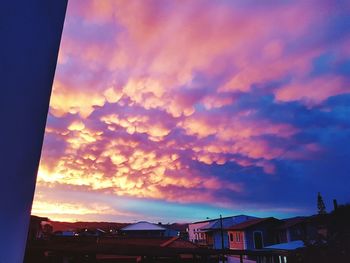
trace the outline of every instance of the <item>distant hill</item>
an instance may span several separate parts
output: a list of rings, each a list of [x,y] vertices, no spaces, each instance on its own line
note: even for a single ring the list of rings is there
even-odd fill
[[[53,228],[53,231],[58,231],[73,230],[85,228],[93,228],[91,229],[98,228],[108,232],[109,229],[113,229],[118,230],[128,225],[129,225],[129,223],[125,223],[105,222],[66,222],[54,221],[50,221],[51,224]]]
[[[58,231],[73,230],[87,228],[93,228],[91,229],[98,228],[107,231],[111,229],[118,230],[128,225],[130,225],[130,223],[126,223],[106,222],[66,222],[54,221],[50,221],[51,224],[53,228],[53,231]],[[186,232],[186,228],[188,227],[188,224],[182,224],[175,223],[171,224],[163,224],[164,227],[176,230],[183,232]]]
[[[64,231],[82,229],[86,228],[93,229],[99,228],[105,231],[109,231],[110,229],[117,230],[118,230],[131,224],[131,223],[108,222],[71,222],[51,221],[52,220],[49,221],[53,228],[53,231]],[[170,223],[166,224],[161,224],[162,226],[167,228],[172,229],[183,232],[187,232],[186,231],[188,224],[184,223],[180,224],[181,223],[176,223],[168,224]],[[48,218],[42,218],[43,221],[48,220]],[[33,218],[37,216],[32,215]],[[40,218],[42,217],[37,217]]]

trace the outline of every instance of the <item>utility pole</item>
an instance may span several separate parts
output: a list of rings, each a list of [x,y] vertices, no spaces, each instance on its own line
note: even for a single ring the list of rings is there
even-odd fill
[[[220,215],[220,225],[221,237],[221,241],[222,255],[222,259],[223,263],[225,261],[224,254],[224,237],[223,228],[223,224],[222,215]]]

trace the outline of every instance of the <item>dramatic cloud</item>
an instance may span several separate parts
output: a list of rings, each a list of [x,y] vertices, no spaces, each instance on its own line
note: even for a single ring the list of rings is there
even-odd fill
[[[262,3],[258,1],[116,1],[78,0],[69,2],[51,101],[33,211],[54,218],[128,220],[147,218],[179,219],[179,212],[182,208],[184,219],[190,220],[207,217],[204,213],[250,213],[258,215],[264,212],[279,216],[314,212],[315,195],[321,190],[327,201],[337,197],[341,203],[349,201],[348,188],[350,167],[348,163],[350,144],[350,33],[348,33],[350,5],[347,1],[269,1]],[[106,198],[95,202],[76,197],[73,191]],[[153,202],[161,202],[155,211],[140,208]],[[129,199],[130,208],[110,200]],[[168,207],[176,207],[177,213],[166,215]],[[48,189],[61,194],[48,196]],[[191,214],[191,209],[197,209],[197,214]]]

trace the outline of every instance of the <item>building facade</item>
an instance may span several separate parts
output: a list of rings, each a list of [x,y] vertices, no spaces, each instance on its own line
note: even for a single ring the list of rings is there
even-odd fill
[[[165,234],[169,233],[173,233],[173,231],[169,231],[167,232],[167,228],[166,228],[159,224],[155,224],[144,221],[143,221],[132,224],[131,224],[121,229],[120,231],[123,236],[136,237],[145,237],[149,238],[150,237],[154,238],[159,237],[163,237],[168,236]]]
[[[238,215],[236,216],[225,217],[221,219],[220,218],[210,219],[204,221],[200,221],[189,224],[188,230],[189,234],[189,240],[194,243],[216,249],[229,248],[229,242],[228,233],[227,229],[234,225],[256,218],[256,217],[245,215]]]
[[[229,246],[230,249],[250,250],[255,249],[261,249],[267,246],[272,245],[277,243],[277,240],[275,238],[275,227],[280,224],[280,220],[272,217],[267,218],[252,219],[233,226],[228,230]]]

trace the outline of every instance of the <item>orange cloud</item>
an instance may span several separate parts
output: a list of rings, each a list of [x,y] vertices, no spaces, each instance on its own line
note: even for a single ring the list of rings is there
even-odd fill
[[[95,94],[78,91],[72,87],[67,87],[58,81],[54,81],[53,90],[50,103],[50,112],[55,116],[60,117],[68,113],[73,114],[79,114],[83,118],[87,118],[94,110],[94,106],[103,106],[105,103],[105,99],[103,95],[96,93]]]
[[[311,76],[314,59],[324,53],[324,44],[308,44],[304,41],[322,20],[321,11],[325,4],[300,3],[293,5],[284,3],[273,6],[251,6],[247,3],[232,3],[228,1],[179,2],[145,1],[89,1],[70,1],[50,106],[50,111],[42,159],[38,175],[38,186],[52,188],[64,186],[83,189],[87,191],[139,198],[160,199],[177,202],[230,202],[229,198],[220,196],[220,192],[243,194],[245,190],[245,183],[230,181],[201,167],[220,167],[232,163],[243,168],[252,167],[267,174],[274,174],[278,170],[273,161],[281,157],[288,160],[307,159],[306,153],[322,151],[317,143],[305,143],[290,150],[288,144],[295,144],[294,137],[303,130],[281,118],[274,118],[259,112],[261,106],[255,104],[248,98],[271,97],[271,107],[291,101],[298,101],[309,106],[320,103],[329,97],[349,91],[345,78],[334,74],[322,76]],[[66,202],[60,209],[72,215],[74,209],[81,214],[101,213],[90,206],[79,208],[73,203]],[[44,212],[45,200],[38,200],[34,211]],[[348,52],[346,44],[340,43],[342,52]],[[107,208],[102,213],[115,213]],[[48,204],[48,211],[55,209]]]

